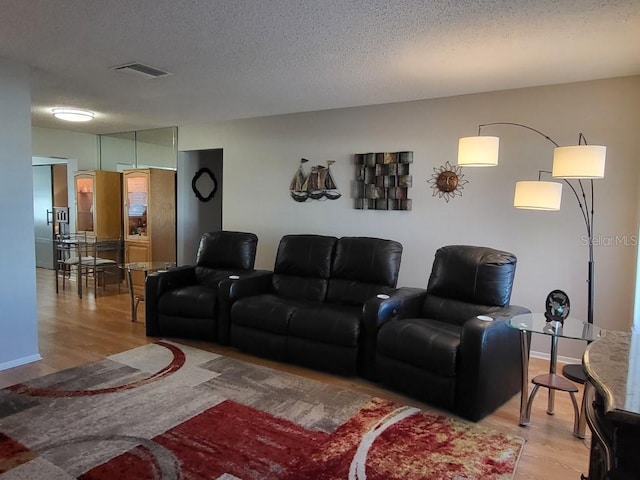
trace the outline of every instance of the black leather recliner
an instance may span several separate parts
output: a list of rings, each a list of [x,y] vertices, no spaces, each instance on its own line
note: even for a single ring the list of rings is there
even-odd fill
[[[145,283],[146,332],[148,336],[166,336],[191,337],[206,340],[228,340],[227,324],[219,323],[219,308],[218,291],[220,283],[226,281],[230,283],[229,276],[245,276],[253,272],[258,238],[254,233],[223,231],[205,233],[201,238],[195,265],[183,266],[157,274],[149,275]]]
[[[489,414],[521,390],[521,365],[520,332],[507,324],[510,317],[522,313],[529,313],[527,309],[509,304],[517,261],[515,256],[506,252],[483,247],[467,246],[447,246],[437,250],[427,288],[402,304],[398,317],[387,322],[379,329],[376,358],[376,377],[384,384],[407,393],[427,403],[453,411],[466,418],[476,421]],[[477,316],[491,317],[492,321],[482,320]]]
[[[339,238],[317,235],[286,235],[280,241],[273,274],[234,283],[229,293],[234,301],[230,309],[231,344],[250,353],[299,364],[313,368],[349,375],[368,371],[374,360],[375,336],[382,317],[390,314],[392,301],[377,297],[378,294],[390,294],[395,293],[402,252],[401,244],[390,240],[362,237],[347,237]]]

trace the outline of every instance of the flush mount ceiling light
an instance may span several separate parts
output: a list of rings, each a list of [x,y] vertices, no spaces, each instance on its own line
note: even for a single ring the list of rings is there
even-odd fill
[[[51,110],[55,117],[62,120],[74,122],[84,122],[89,121],[93,119],[96,113],[86,110],[69,108],[55,108]]]

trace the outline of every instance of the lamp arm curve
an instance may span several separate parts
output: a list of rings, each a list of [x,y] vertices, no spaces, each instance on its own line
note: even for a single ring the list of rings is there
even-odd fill
[[[592,325],[594,314],[594,274],[593,229],[594,207],[595,200],[593,180],[590,178],[590,199],[588,199],[582,181],[578,179],[580,194],[576,188],[568,179],[564,178],[564,182],[570,187],[576,199],[585,224],[588,240],[588,253],[589,257],[588,268],[588,280],[587,278],[588,290],[587,321]],[[478,135],[480,136],[482,127],[498,125],[507,125],[520,127],[534,132],[543,137],[556,147],[561,146],[546,134],[530,126],[514,122],[492,122],[478,125]],[[586,137],[580,131],[578,141],[579,145],[588,145]],[[539,171],[538,181],[541,173],[552,173],[547,171]]]
[[[591,242],[592,234],[593,212],[593,184],[591,184],[592,199],[591,202],[591,214],[589,211],[589,206],[587,202],[587,198],[581,181],[579,179],[578,181],[584,202],[581,201],[580,196],[578,192],[571,182],[566,179],[562,179],[571,189],[577,201],[579,209],[584,219],[588,237]]]
[[[593,180],[591,180],[591,201],[590,206],[582,183],[580,179],[578,181],[580,192],[579,193],[572,183],[567,179],[563,179],[566,184],[570,187],[577,201],[579,209],[583,217],[590,245],[590,259],[594,255],[591,253],[592,247],[593,223],[594,203]],[[483,127],[499,125],[507,125],[519,127],[532,131],[545,138],[556,147],[560,146],[556,141],[546,134],[530,126],[515,122],[491,122],[478,125],[478,134],[479,136]],[[588,144],[585,136],[580,131],[579,136],[578,144]],[[579,196],[581,192],[583,202]]]
[[[523,124],[512,122],[491,122],[493,123],[480,124],[478,127],[478,134],[480,134],[482,126],[483,127],[497,125],[507,125],[516,126],[527,129],[536,133],[540,135],[546,139],[557,147],[561,146],[547,135],[544,133],[532,127]]]
[[[562,180],[570,187],[578,203],[578,205],[584,220],[590,244],[592,240],[593,226],[593,182],[591,179],[591,208],[589,206],[581,180],[578,181],[584,203],[580,200],[580,195],[572,183],[565,179]],[[491,122],[489,123],[481,124],[477,127],[479,136],[483,127],[498,125],[507,125],[520,127],[534,132],[543,137],[553,144],[555,147],[559,147],[560,145],[548,135],[530,126],[515,122]],[[586,137],[580,131],[578,143],[587,145]]]

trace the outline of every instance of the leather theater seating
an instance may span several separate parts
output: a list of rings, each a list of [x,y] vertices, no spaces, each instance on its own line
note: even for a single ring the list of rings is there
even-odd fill
[[[183,266],[157,274],[148,275],[145,285],[146,332],[148,336],[162,336],[193,337],[205,340],[228,339],[227,325],[219,322],[219,303],[218,290],[221,282],[233,282],[227,278],[232,275],[244,276],[253,272],[258,238],[254,233],[223,231],[204,233],[200,241],[195,265]]]
[[[347,237],[339,238],[317,235],[286,235],[280,240],[273,272],[265,276],[234,282],[234,287],[243,290],[230,294],[240,296],[230,300],[231,344],[245,351],[262,356],[295,363],[317,369],[349,375],[365,372],[373,363],[377,325],[390,310],[377,295],[395,293],[403,246],[396,241],[364,237]]]
[[[381,326],[377,337],[376,376],[383,384],[409,394],[427,403],[450,410],[475,422],[490,413],[521,390],[521,366],[520,333],[506,324],[511,316],[530,311],[524,308],[509,305],[516,266],[516,257],[509,253],[484,247],[464,246],[446,246],[437,251],[426,291],[417,292],[412,299],[404,302],[398,316]],[[492,317],[493,321],[482,321],[477,315]]]

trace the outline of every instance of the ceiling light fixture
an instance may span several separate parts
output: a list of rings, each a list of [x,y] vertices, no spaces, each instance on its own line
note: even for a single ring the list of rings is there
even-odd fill
[[[96,113],[86,110],[69,108],[55,108],[51,110],[55,118],[63,120],[73,122],[84,122],[89,121],[93,119]]]

